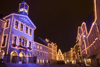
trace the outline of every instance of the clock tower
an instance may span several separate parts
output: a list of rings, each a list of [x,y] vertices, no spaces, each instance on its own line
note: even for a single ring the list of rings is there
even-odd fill
[[[19,3],[19,11],[18,12],[25,15],[28,15],[29,6],[28,5],[26,2],[26,0],[23,0],[22,3]]]

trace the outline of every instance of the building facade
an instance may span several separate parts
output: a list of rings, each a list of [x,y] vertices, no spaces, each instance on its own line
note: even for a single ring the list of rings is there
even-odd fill
[[[23,0],[22,3],[19,4],[19,7],[18,12],[9,14],[9,15],[2,17],[2,19],[0,19],[0,40],[1,38],[0,43],[0,58],[1,58],[5,57],[4,58],[5,63],[20,63],[18,64],[27,63],[35,63],[39,64],[50,63],[55,63],[57,55],[57,47],[56,43],[54,43],[50,41],[48,40],[50,39],[47,39],[43,40],[43,39],[39,37],[40,38],[35,38],[34,35],[34,31],[36,28],[36,27],[29,17],[28,16],[29,7],[27,3]]]
[[[48,39],[46,38],[45,40],[47,44],[48,48],[48,60],[50,64],[56,64],[57,60],[57,47],[56,43],[54,43]]]
[[[34,40],[34,44],[33,48],[34,46],[33,53],[33,54],[36,58],[36,62],[37,64],[41,64],[41,65],[45,63],[48,63],[48,51],[49,49],[45,41],[44,39],[43,41],[43,39],[39,37],[37,39],[35,36]],[[44,42],[45,42],[45,43],[44,44]]]
[[[64,57],[60,49],[59,48],[57,55],[57,61],[64,61]]]
[[[100,31],[99,33],[100,29],[100,21],[99,17],[100,19],[100,14],[99,9],[100,11],[99,7],[100,9],[99,3],[100,5],[100,0],[94,0],[94,13],[92,12],[85,21],[85,23],[84,21],[80,27],[78,27],[79,42],[81,47],[81,51],[82,57],[84,61],[86,64],[90,64],[96,66],[100,65]],[[88,22],[92,23],[92,24],[89,29],[87,32],[88,25],[87,27],[86,24],[86,23],[90,23]]]
[[[4,17],[3,16],[3,20],[5,20],[5,24],[2,36],[1,45],[0,49],[2,50],[0,51],[4,51],[5,55],[5,62],[16,63],[28,63],[32,62],[31,58],[33,58],[32,51],[34,50],[32,49],[34,42],[34,31],[36,28],[36,27],[28,16],[28,11],[29,7],[25,1],[21,1],[23,2],[19,4],[19,9],[17,13],[12,13]]]
[[[71,61],[71,50],[67,52],[64,52],[64,55],[63,53],[65,64],[69,64]]]

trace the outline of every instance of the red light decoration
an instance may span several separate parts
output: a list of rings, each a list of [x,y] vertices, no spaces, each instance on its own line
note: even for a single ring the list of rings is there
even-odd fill
[[[13,48],[14,47],[18,46],[16,44],[12,44]]]
[[[29,50],[33,50],[29,47],[28,48]]]
[[[27,51],[27,48],[24,48],[25,51]]]

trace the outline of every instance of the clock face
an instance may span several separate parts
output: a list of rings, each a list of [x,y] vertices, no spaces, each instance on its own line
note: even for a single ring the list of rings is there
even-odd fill
[[[25,11],[27,14],[28,11],[26,9],[22,8],[19,10],[20,12]]]
[[[23,9],[22,7],[19,11],[21,12],[25,10]]]
[[[27,13],[28,12],[25,8],[25,12]]]

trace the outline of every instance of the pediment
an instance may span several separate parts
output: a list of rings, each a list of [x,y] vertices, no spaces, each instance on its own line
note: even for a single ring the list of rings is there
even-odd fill
[[[34,29],[36,29],[36,26],[35,25],[27,15],[17,14],[18,13],[14,13],[10,14],[4,17],[4,19],[9,18],[7,17],[11,18],[9,17],[13,16],[13,18],[29,26]]]
[[[27,25],[35,29],[37,27],[35,25],[28,16],[22,15],[14,15],[14,18],[20,21],[21,22],[22,22]]]

